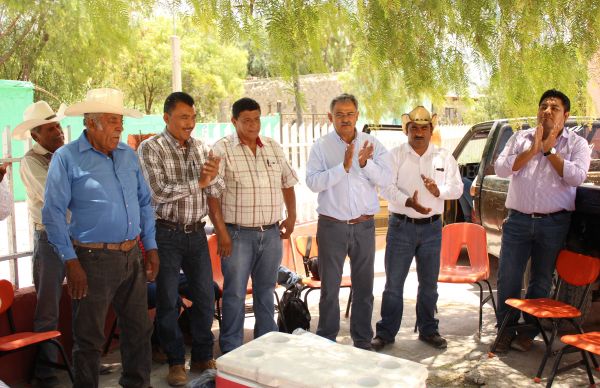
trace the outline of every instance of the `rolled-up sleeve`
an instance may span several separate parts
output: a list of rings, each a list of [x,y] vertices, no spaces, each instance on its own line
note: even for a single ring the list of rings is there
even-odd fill
[[[511,136],[503,150],[498,157],[495,162],[494,166],[496,175],[503,178],[507,178],[515,173],[512,169],[516,159],[521,151],[518,140],[519,131]]]
[[[591,152],[587,143],[583,138],[577,137],[574,142],[574,145],[570,160],[564,159],[563,172],[563,181],[569,185],[574,187],[578,186],[584,182],[587,176],[591,160]]]
[[[67,221],[67,211],[71,198],[71,178],[69,173],[68,162],[61,153],[55,153],[50,164],[47,179],[45,193],[45,201],[42,210],[42,219],[50,242],[58,251],[59,255],[63,261],[66,261],[77,258],[69,235]]]

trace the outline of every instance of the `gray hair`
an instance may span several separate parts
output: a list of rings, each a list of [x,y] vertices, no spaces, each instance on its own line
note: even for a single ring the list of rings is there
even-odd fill
[[[100,120],[100,119],[104,113],[84,113],[83,123],[85,127],[86,126],[86,122],[88,119],[93,121],[98,127],[102,128],[102,126]]]
[[[344,93],[340,95],[339,95],[333,99],[332,100],[330,104],[330,112],[333,113],[333,109],[335,105],[339,102],[345,102],[349,101],[353,103],[356,109],[358,110],[358,102],[355,96],[351,94]]]

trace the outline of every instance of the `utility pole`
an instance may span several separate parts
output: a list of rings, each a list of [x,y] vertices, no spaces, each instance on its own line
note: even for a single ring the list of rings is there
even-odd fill
[[[172,5],[173,29],[173,34],[171,37],[172,63],[172,92],[182,91],[181,66],[181,59],[180,40],[176,33],[176,19],[175,6],[176,2],[173,2]]]

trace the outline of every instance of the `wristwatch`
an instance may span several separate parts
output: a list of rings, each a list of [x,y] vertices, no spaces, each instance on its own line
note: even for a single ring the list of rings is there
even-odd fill
[[[543,153],[544,156],[547,156],[556,154],[556,150],[553,146],[551,149],[546,152]]]

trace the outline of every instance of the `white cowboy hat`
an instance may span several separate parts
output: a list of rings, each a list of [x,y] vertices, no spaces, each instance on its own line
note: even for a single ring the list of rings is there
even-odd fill
[[[404,131],[407,131],[407,127],[408,123],[413,122],[417,124],[431,124],[434,128],[437,124],[438,119],[437,114],[431,115],[429,111],[425,107],[421,106],[416,106],[410,113],[402,115],[402,123]]]
[[[67,108],[65,112],[66,116],[79,116],[88,113],[108,113],[115,114],[137,118],[143,117],[143,114],[137,110],[126,108],[124,107],[123,98],[123,94],[120,90],[109,88],[101,88],[97,89],[90,89],[87,93],[84,101],[75,103]]]
[[[30,137],[30,130],[41,125],[61,121],[65,116],[64,112],[66,108],[66,104],[61,104],[58,111],[55,113],[48,104],[46,101],[39,101],[28,106],[23,113],[23,122],[15,127],[12,134],[12,138],[18,140],[25,140]]]

